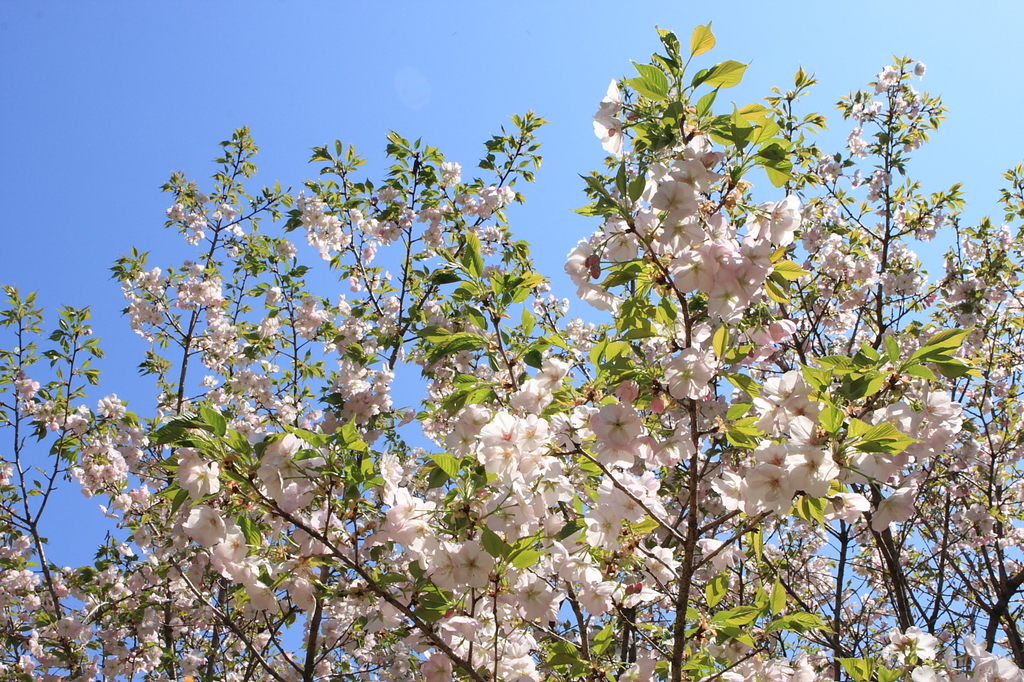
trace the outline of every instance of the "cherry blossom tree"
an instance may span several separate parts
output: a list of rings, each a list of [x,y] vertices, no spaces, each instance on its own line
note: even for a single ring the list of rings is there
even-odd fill
[[[593,120],[607,166],[585,177],[586,206],[596,229],[567,255],[566,269],[582,302],[600,311],[571,318],[505,217],[540,164],[537,116],[528,112],[488,142],[478,179],[431,147],[389,134],[387,175],[378,185],[357,176],[364,159],[340,142],[312,150],[315,175],[298,193],[251,187],[256,146],[243,128],[226,141],[208,190],[177,173],[163,188],[173,197],[166,224],[197,250],[193,259],[162,270],[136,250],[114,264],[131,326],[149,345],[139,369],[157,388],[156,412],[139,416],[113,394],[90,403],[100,351],[84,310],[64,309],[49,336],[33,297],[6,286],[0,366],[0,423],[8,437],[0,465],[0,667],[3,679],[136,680],[639,680],[996,682],[1022,679],[1024,603],[1021,354],[1024,253],[1024,166],[1006,173],[1003,223],[963,224],[959,187],[926,192],[909,175],[913,155],[944,117],[941,101],[914,89],[925,65],[900,58],[838,104],[850,137],[841,153],[823,153],[813,141],[826,119],[799,107],[814,78],[798,70],[791,89],[774,89],[763,103],[715,110],[718,93],[741,82],[744,64],[703,62],[716,42],[709,25],[696,28],[687,46],[660,29],[661,52],[609,87]],[[122,529],[86,567],[63,568],[50,561],[39,521],[70,479]],[[929,277],[912,248],[939,237],[950,245],[941,277]],[[312,291],[303,239],[341,283],[323,296]],[[426,382],[421,405],[397,405],[391,389]]]

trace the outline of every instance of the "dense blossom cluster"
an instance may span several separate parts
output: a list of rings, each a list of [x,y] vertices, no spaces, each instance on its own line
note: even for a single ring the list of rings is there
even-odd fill
[[[565,270],[580,300],[607,314],[604,325],[573,318],[509,230],[506,213],[540,162],[534,133],[544,121],[528,113],[488,143],[478,180],[433,149],[389,134],[390,170],[381,186],[352,179],[363,161],[341,144],[313,150],[319,173],[295,198],[274,187],[247,194],[255,147],[244,129],[227,142],[209,195],[178,174],[164,188],[175,196],[167,222],[200,251],[194,260],[162,270],[136,251],[115,264],[131,327],[152,345],[140,367],[160,392],[155,416],[143,420],[113,394],[88,404],[83,389],[98,380],[89,360],[101,354],[82,311],[67,310],[43,352],[41,311],[11,287],[0,322],[14,337],[0,356],[0,424],[14,436],[0,474],[0,679],[312,682],[316,680],[630,680],[1020,682],[1024,665],[1024,478],[1021,469],[1021,281],[1024,241],[1005,225],[960,226],[958,188],[926,196],[903,175],[908,159],[940,122],[942,106],[910,85],[925,66],[899,59],[839,106],[855,126],[842,153],[825,155],[806,139],[824,120],[793,113],[813,79],[798,71],[793,89],[725,115],[711,111],[718,91],[738,83],[744,66],[727,60],[684,78],[685,65],[715,45],[709,27],[697,27],[686,54],[673,33],[659,32],[664,53],[609,87],[592,123],[609,163],[587,178],[588,214],[600,222],[568,255]],[[119,526],[90,566],[64,569],[48,561],[39,519],[64,479],[73,480]],[[942,234],[958,227],[941,281],[930,283],[910,245]],[[337,275],[345,293],[312,294],[294,230]],[[1007,219],[1024,214],[1024,168],[1007,173]],[[419,379],[428,397],[418,408],[399,403]],[[32,433],[50,444],[48,456],[28,442]]]

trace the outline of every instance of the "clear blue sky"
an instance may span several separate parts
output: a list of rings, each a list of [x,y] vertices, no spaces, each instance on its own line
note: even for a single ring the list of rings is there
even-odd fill
[[[552,122],[541,132],[546,162],[534,187],[524,187],[529,203],[512,214],[516,233],[534,242],[541,271],[557,277],[568,249],[593,229],[593,223],[568,211],[584,203],[579,176],[599,166],[603,155],[590,120],[611,78],[631,73],[630,59],[643,60],[658,48],[654,25],[674,29],[685,43],[693,26],[711,21],[719,44],[707,58],[751,62],[744,84],[726,93],[740,105],[765,97],[772,85],[787,87],[798,65],[818,74],[820,84],[805,106],[829,116],[831,149],[840,150],[850,127],[833,115],[836,98],[869,82],[894,53],[924,61],[929,69],[919,88],[944,97],[950,118],[910,169],[931,191],[964,181],[972,217],[995,213],[1001,172],[1024,158],[1021,36],[1024,31],[1024,3],[940,1],[786,2],[547,2],[493,0],[489,2],[292,2],[278,1],[132,2],[0,0],[0,282],[38,291],[49,311],[61,304],[93,307],[96,331],[112,359],[103,363],[103,391],[150,405],[153,398],[133,375],[145,347],[118,315],[123,303],[107,268],[134,245],[154,252],[154,265],[178,263],[188,253],[180,237],[161,228],[169,198],[157,189],[177,169],[201,181],[209,176],[218,143],[239,126],[248,125],[261,148],[259,181],[297,187],[309,173],[308,148],[339,138],[371,158],[367,174],[376,181],[387,130],[426,140],[469,170],[480,157],[482,143],[514,114],[532,109]],[[572,293],[563,278],[556,278],[559,294]],[[94,540],[83,533],[82,549]]]

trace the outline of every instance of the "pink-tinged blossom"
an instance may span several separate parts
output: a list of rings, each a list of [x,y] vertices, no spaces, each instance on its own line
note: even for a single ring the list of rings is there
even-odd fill
[[[743,502],[743,509],[748,516],[752,516],[763,511],[771,511],[781,516],[789,510],[795,492],[789,471],[782,467],[770,464],[759,464],[746,472],[744,477],[745,487]]]
[[[840,474],[840,470],[826,449],[810,445],[803,445],[791,444],[790,453],[786,461],[787,468],[790,472],[792,485],[797,491],[801,491],[812,497],[823,497],[827,495],[830,489],[832,480],[836,479]]]
[[[453,673],[451,661],[446,654],[431,651],[419,669],[423,675],[425,682],[451,682]]]
[[[212,548],[224,539],[226,535],[226,524],[218,512],[208,505],[198,505],[190,510],[189,518],[181,525],[188,537],[204,547]]]
[[[872,529],[878,532],[886,530],[891,523],[901,523],[906,521],[915,513],[916,487],[902,487],[882,501],[872,515]]]
[[[898,629],[893,629],[888,633],[889,643],[884,649],[884,653],[896,656],[901,662],[905,662],[908,656],[914,655],[921,660],[934,660],[936,656],[935,648],[938,643],[938,639],[932,635],[926,633],[918,627],[912,626],[902,632]]]
[[[616,82],[612,80],[608,88],[606,95],[602,100],[594,117],[594,132],[601,141],[602,146],[607,152],[621,157],[623,145],[622,124],[617,117],[621,107],[621,94],[618,89]]]
[[[490,581],[490,574],[494,567],[494,559],[482,547],[478,541],[472,540],[464,544],[459,550],[457,556],[453,558],[454,570],[454,579],[457,585],[481,589],[486,589]]]
[[[760,213],[752,220],[751,235],[760,240],[769,241],[776,246],[787,246],[793,242],[795,230],[800,227],[802,219],[799,199],[791,194],[781,201],[764,203],[759,205]]]
[[[676,289],[682,293],[689,293],[694,291],[707,292],[713,288],[718,267],[718,263],[706,257],[701,250],[687,250],[671,261],[670,268]]]
[[[722,178],[720,174],[709,171],[702,159],[688,153],[688,158],[675,161],[672,166],[671,175],[673,179],[689,184],[698,192],[709,193],[713,184]]]
[[[609,581],[603,581],[595,584],[588,585],[585,589],[580,590],[578,597],[580,603],[592,616],[598,616],[610,611],[613,605],[612,601],[612,597],[618,587],[617,583]]]
[[[245,537],[237,525],[232,520],[225,523],[225,532],[222,540],[213,547],[211,553],[211,565],[226,578],[235,579],[238,564],[244,560],[248,553],[248,549]]]
[[[123,403],[117,398],[116,394],[112,394],[98,401],[97,412],[105,418],[115,420],[122,418],[127,411]]]
[[[595,135],[600,139],[603,149],[607,152],[616,156],[622,156],[623,143],[622,124],[620,120],[616,118],[602,117],[594,120],[593,125]]]
[[[461,180],[462,169],[460,164],[455,162],[443,162],[441,166],[442,184],[449,187],[458,184]]]
[[[871,510],[871,504],[863,495],[856,493],[839,493],[829,497],[829,505],[825,510],[825,518],[830,519],[835,518],[852,524],[865,512]]]
[[[531,621],[539,620],[543,622],[548,622],[557,619],[558,610],[565,596],[563,592],[557,592],[544,580],[529,572],[524,572],[517,580],[513,594],[524,618]]]
[[[605,239],[603,253],[605,259],[612,262],[627,262],[637,259],[639,243],[635,234],[630,232],[628,223],[620,218],[610,218],[604,223],[603,230]]]
[[[291,513],[309,504],[312,500],[312,493],[316,486],[315,470],[325,465],[324,457],[313,457],[297,461],[295,457],[304,443],[293,434],[286,434],[283,439],[276,440],[266,447],[257,475],[265,486],[268,494],[286,513]]]
[[[715,571],[720,573],[739,563],[744,557],[743,551],[734,545],[723,548],[724,542],[719,540],[710,538],[705,538],[698,541],[699,546],[703,557],[713,556],[710,561]]]
[[[600,443],[604,443],[616,449],[627,449],[643,432],[643,425],[637,412],[630,406],[619,403],[613,403],[602,407],[598,413],[591,416],[589,423],[590,428]]]
[[[665,379],[669,387],[669,393],[677,399],[700,399],[710,391],[710,383],[714,373],[715,362],[706,355],[692,348],[687,348],[668,362],[665,373]]]
[[[711,486],[721,496],[722,504],[727,510],[734,511],[741,508],[747,493],[746,481],[737,474],[733,472],[725,471],[717,478],[712,481]]]
[[[179,448],[178,453],[178,480],[182,488],[187,491],[191,499],[195,501],[207,496],[217,494],[220,489],[219,472],[219,464],[215,462],[206,462],[200,458],[198,452],[193,448]]]
[[[819,404],[809,399],[811,389],[799,371],[793,370],[784,374],[780,377],[770,377],[764,383],[759,396],[754,399],[754,407],[760,415],[757,425],[759,429],[771,436],[777,436],[785,432],[791,420],[797,416],[806,415],[816,416],[820,410]]]
[[[678,223],[696,213],[698,206],[697,197],[692,185],[674,180],[666,180],[660,184],[657,191],[651,199],[651,205],[654,209],[666,212],[665,223],[669,225]]]
[[[541,370],[536,379],[541,385],[550,390],[556,388],[564,379],[567,375],[569,370],[569,364],[556,358],[547,358],[542,364]]]
[[[616,389],[615,394],[623,403],[630,404],[634,402],[639,396],[639,386],[635,381],[629,380],[619,384],[619,385]]]
[[[613,312],[617,311],[619,305],[622,299],[619,297],[594,284],[586,284],[579,287],[577,291],[578,297],[584,302],[599,310]]]
[[[620,547],[618,537],[622,529],[622,520],[614,508],[606,506],[600,506],[589,511],[584,518],[587,525],[586,534],[587,541],[590,545],[603,548],[610,551],[617,551]]]
[[[974,661],[974,669],[971,682],[1024,682],[1024,671],[1016,667],[1012,661],[992,654],[976,644],[972,636],[967,636],[964,641],[964,648],[966,652]]]
[[[590,282],[592,269],[591,259],[595,257],[593,248],[589,242],[584,241],[580,241],[574,249],[568,254],[566,263],[564,267],[565,271],[577,286],[581,286]]]
[[[658,580],[663,583],[667,583],[673,580],[677,577],[677,571],[682,562],[674,558],[672,549],[655,545],[649,550],[644,561],[644,564],[648,571]]]

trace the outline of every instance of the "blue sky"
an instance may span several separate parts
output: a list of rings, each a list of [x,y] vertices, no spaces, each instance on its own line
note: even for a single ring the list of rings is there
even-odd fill
[[[145,346],[120,317],[120,289],[108,276],[111,261],[134,246],[154,252],[152,264],[166,266],[189,256],[182,239],[162,227],[169,198],[157,189],[177,169],[201,181],[210,175],[218,142],[246,124],[261,148],[259,182],[296,187],[309,175],[308,148],[339,138],[370,158],[366,174],[377,180],[387,130],[423,139],[469,170],[481,156],[482,143],[514,114],[531,109],[552,122],[541,131],[545,161],[535,186],[523,188],[529,203],[511,214],[516,233],[534,242],[540,271],[554,277],[559,295],[572,294],[561,273],[564,255],[593,229],[593,222],[569,212],[584,203],[579,176],[599,166],[603,157],[590,120],[611,78],[631,74],[630,60],[644,60],[658,48],[654,25],[673,29],[685,42],[694,26],[712,21],[719,44],[707,59],[751,62],[743,84],[718,98],[745,105],[789,84],[798,65],[818,74],[820,83],[805,105],[830,117],[825,149],[840,149],[850,128],[834,114],[837,97],[870,81],[895,52],[926,62],[928,71],[919,88],[944,97],[950,117],[910,168],[930,192],[964,181],[970,218],[999,213],[995,202],[1002,172],[1024,157],[1022,61],[1019,38],[1024,28],[1024,2],[948,2],[731,2],[461,2],[137,2],[0,0],[0,282],[40,292],[40,301],[51,311],[61,304],[92,306],[96,331],[108,352],[101,395],[114,392],[145,407],[154,398],[134,375]]]

